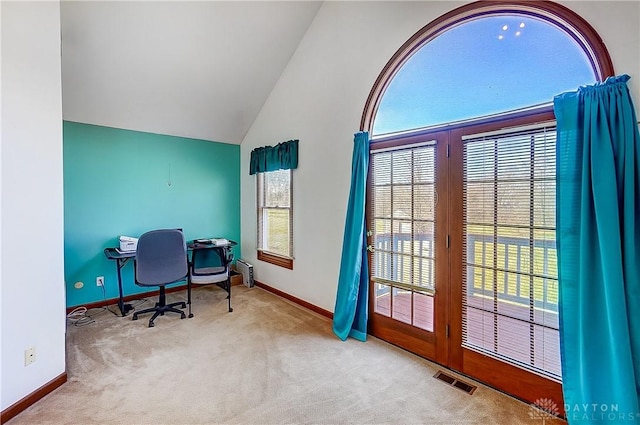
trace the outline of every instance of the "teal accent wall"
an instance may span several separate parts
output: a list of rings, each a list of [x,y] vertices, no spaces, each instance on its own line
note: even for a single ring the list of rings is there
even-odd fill
[[[116,263],[105,258],[104,248],[118,246],[118,236],[123,235],[136,237],[149,230],[164,228],[182,228],[187,240],[208,237],[223,237],[240,242],[240,146],[235,145],[111,128],[65,121],[63,126],[64,208],[64,247],[66,294],[67,308],[118,297]],[[133,265],[131,260],[122,270],[124,296],[147,292],[133,283]],[[105,276],[104,291],[96,285],[96,276]],[[240,246],[234,248],[235,258],[240,258]],[[74,284],[79,281],[85,283],[81,289],[75,289]]]

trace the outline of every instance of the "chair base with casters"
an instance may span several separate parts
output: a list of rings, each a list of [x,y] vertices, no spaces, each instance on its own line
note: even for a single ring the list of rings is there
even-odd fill
[[[233,255],[228,247],[214,248],[195,250],[192,255],[192,260],[189,265],[189,276],[187,293],[189,309],[188,318],[194,317],[191,308],[191,291],[193,285],[205,285],[214,284],[221,288],[227,292],[228,308],[229,313],[234,311],[231,305],[231,286],[230,265]],[[204,265],[204,261],[198,257],[203,257],[208,254],[213,254],[219,262],[215,265]]]
[[[182,308],[186,308],[186,303],[183,301],[166,304],[166,294],[165,287],[161,285],[160,289],[159,300],[154,307],[145,309],[134,313],[131,320],[138,320],[138,315],[143,314],[154,312],[153,316],[149,320],[149,327],[154,327],[154,320],[159,316],[164,316],[165,313],[168,312],[176,313],[181,315],[180,319],[185,319],[186,315],[185,312],[174,307],[179,306]]]

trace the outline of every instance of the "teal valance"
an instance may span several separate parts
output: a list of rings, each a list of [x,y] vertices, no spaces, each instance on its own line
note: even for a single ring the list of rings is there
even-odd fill
[[[262,172],[276,171],[282,169],[296,169],[298,165],[298,140],[288,140],[290,141],[280,143],[275,146],[268,146],[256,148],[251,152],[250,165],[250,175]]]

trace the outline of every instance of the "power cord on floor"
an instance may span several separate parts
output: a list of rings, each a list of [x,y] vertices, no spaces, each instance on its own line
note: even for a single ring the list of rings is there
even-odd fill
[[[81,319],[84,318],[87,311],[87,307],[81,306],[83,307],[78,307],[73,310],[69,313],[67,315],[67,319],[68,319],[73,322],[76,322]]]
[[[131,303],[132,308],[132,312],[134,311],[136,307],[148,301],[147,299],[137,299],[132,301],[135,303]],[[106,309],[111,312],[114,316],[120,317],[123,315],[118,311],[113,310],[110,306],[106,306]],[[106,303],[107,300],[106,295],[106,290],[104,285],[102,285],[103,299]]]
[[[107,309],[104,307],[91,309],[91,313],[86,307],[82,306],[76,308],[67,314],[67,318],[73,325],[78,327],[85,326],[91,324],[95,322],[95,317],[102,313]]]
[[[111,306],[107,306],[103,307],[99,307],[91,310],[99,310],[95,313],[89,315],[87,307],[81,306],[76,308],[67,314],[67,319],[75,326],[85,326],[94,323],[95,321],[94,317],[98,316],[101,313],[107,311],[111,312],[115,316],[120,317],[121,313],[112,309]],[[131,303],[132,309],[132,313],[139,306],[149,301],[148,299],[144,298],[140,299],[136,299]],[[102,284],[103,300],[107,301],[105,288]]]
[[[134,312],[136,308],[137,307],[149,301],[147,300],[149,299],[136,299],[129,303],[132,307],[131,311],[129,312]],[[105,307],[114,315],[119,317],[123,315],[118,311],[116,311],[112,310],[110,306]]]

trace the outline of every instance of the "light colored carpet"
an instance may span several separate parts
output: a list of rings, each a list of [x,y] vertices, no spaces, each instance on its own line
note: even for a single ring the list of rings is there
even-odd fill
[[[539,424],[543,421],[532,416],[528,405],[481,385],[472,396],[432,378],[438,369],[436,365],[375,338],[363,343],[350,339],[344,342],[333,336],[329,320],[260,289],[235,286],[232,300],[234,312],[228,313],[223,291],[216,287],[202,287],[194,290],[194,318],[182,320],[171,314],[155,319],[156,328],[147,328],[148,315],[141,316],[139,321],[118,317],[107,311],[98,314],[93,323],[80,327],[69,323],[67,331],[67,354],[68,382],[11,420],[6,425],[40,424]],[[185,296],[181,293],[168,294],[169,301],[178,301]],[[137,309],[151,305],[152,299]]]

